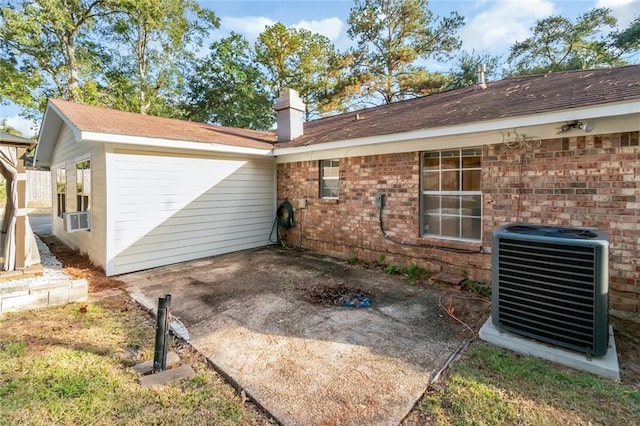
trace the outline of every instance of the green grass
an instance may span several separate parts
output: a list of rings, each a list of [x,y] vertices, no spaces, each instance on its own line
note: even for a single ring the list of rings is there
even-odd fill
[[[405,281],[410,284],[415,284],[418,280],[429,275],[429,271],[425,269],[418,267],[415,263],[411,263],[406,269],[405,276]]]
[[[463,282],[462,281],[461,287],[465,290],[475,293],[485,298],[489,299],[491,298],[492,288],[490,282],[489,284],[476,281],[468,277],[467,276]]]
[[[395,264],[390,264],[384,268],[384,272],[391,275],[396,274],[398,274],[402,272],[402,268],[399,265]]]
[[[463,357],[453,365],[449,378],[438,391],[430,393],[421,400],[415,412],[429,413],[430,418],[438,425],[515,425],[526,424],[545,425],[568,424],[575,425],[586,424],[637,424],[640,417],[640,389],[600,379],[590,374],[562,368],[532,357],[525,357],[478,342],[469,347]]]
[[[27,424],[38,425],[61,424],[213,424],[228,425],[265,423],[264,419],[242,404],[240,397],[203,361],[187,348],[178,354],[196,370],[195,378],[161,387],[142,389],[139,384],[139,376],[129,368],[133,364],[153,358],[154,323],[147,315],[122,297],[115,306],[88,305],[86,313],[81,313],[78,304],[41,310],[10,314],[0,317],[0,424]],[[140,348],[135,358],[123,359],[119,355],[127,348]]]

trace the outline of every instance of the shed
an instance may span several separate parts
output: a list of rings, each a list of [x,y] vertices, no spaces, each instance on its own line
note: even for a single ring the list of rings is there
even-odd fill
[[[270,244],[269,237],[276,203],[275,160],[270,156],[274,137],[271,133],[223,127],[143,115],[78,104],[59,100],[49,100],[44,116],[34,164],[52,171],[53,233],[66,244],[85,253],[110,276]]]

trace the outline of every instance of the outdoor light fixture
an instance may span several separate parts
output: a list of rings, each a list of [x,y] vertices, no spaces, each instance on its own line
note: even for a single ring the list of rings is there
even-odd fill
[[[569,131],[573,129],[580,129],[587,133],[592,131],[594,127],[593,123],[589,121],[574,120],[564,123],[560,128],[560,132],[558,133],[563,133]]]

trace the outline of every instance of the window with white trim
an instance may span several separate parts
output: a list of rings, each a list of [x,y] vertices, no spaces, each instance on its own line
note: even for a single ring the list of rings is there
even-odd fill
[[[91,183],[91,160],[85,160],[80,162],[76,163],[76,174],[77,198],[76,211],[87,211],[90,207]]]
[[[320,197],[326,199],[338,199],[339,179],[339,159],[333,159],[331,160],[320,160]]]
[[[481,184],[482,170],[481,165],[482,151],[481,147],[468,148],[422,152],[421,175],[421,219],[422,235],[426,237],[438,237],[456,239],[480,241],[482,234],[482,199]]]
[[[62,218],[66,210],[66,168],[56,168],[56,190],[57,198],[56,196],[57,206],[57,216]]]

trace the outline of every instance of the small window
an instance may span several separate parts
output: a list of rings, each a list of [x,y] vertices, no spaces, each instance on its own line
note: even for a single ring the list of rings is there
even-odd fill
[[[482,222],[481,161],[482,151],[480,147],[459,149],[424,152],[422,156],[422,192],[421,213],[422,235],[427,236],[433,236],[446,238],[470,240],[481,240]]]
[[[58,168],[56,171],[56,182],[57,204],[57,216],[62,218],[66,210],[66,172],[65,168]]]
[[[338,199],[339,175],[339,160],[335,159],[333,160],[320,160],[320,197],[327,199]]]
[[[91,163],[89,159],[81,162],[76,163],[76,170],[77,178],[76,182],[77,186],[77,200],[76,211],[87,211],[90,209],[91,193]]]

